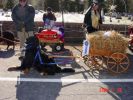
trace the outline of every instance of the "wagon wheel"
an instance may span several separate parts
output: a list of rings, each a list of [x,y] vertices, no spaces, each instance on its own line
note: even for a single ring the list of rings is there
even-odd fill
[[[114,74],[119,74],[123,72],[126,72],[128,70],[129,66],[129,61],[128,57],[124,54],[120,53],[114,53],[108,58],[107,63],[107,67],[110,72]]]
[[[91,69],[95,69],[99,70],[103,68],[103,57],[101,56],[96,55],[94,56],[88,57],[88,58],[85,62],[86,65]]]
[[[89,58],[88,54],[87,56],[86,54],[85,56],[83,56],[84,63],[86,64],[86,63]]]

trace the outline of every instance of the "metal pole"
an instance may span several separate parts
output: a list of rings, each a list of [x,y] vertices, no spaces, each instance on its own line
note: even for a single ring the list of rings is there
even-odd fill
[[[0,23],[0,29],[1,35],[0,36],[3,37],[3,34],[2,23]]]
[[[62,24],[64,28],[64,18],[63,5],[63,0],[61,0],[61,7],[62,19]]]
[[[125,0],[123,0],[125,7],[125,11],[127,14],[127,6]],[[125,24],[125,36],[126,34],[127,28]]]

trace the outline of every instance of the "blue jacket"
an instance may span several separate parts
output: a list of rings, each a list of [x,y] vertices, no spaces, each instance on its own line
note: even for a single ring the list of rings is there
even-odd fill
[[[24,6],[25,10],[24,11],[25,13],[23,18],[20,17],[20,14],[19,9],[21,6],[22,5],[18,4],[13,8],[12,13],[12,20],[14,21],[17,31],[22,31],[23,26],[27,32],[29,31],[33,31],[34,29],[34,22],[35,12],[34,8],[30,5],[27,4]]]

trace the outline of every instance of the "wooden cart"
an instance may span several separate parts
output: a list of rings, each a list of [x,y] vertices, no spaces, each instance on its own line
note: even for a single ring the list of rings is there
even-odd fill
[[[94,69],[98,70],[105,69],[114,74],[119,74],[127,71],[129,67],[129,60],[126,54],[117,52],[115,53],[110,52],[112,51],[101,50],[91,49],[90,47],[89,53],[90,51],[89,56],[85,56],[84,59],[85,64],[91,68],[89,69]],[[107,67],[104,67],[104,63],[106,66]]]

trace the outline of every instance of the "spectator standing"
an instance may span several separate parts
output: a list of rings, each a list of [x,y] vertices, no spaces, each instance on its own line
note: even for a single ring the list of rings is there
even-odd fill
[[[12,11],[12,19],[15,24],[17,32],[18,38],[19,36],[20,44],[20,50],[21,52],[20,59],[23,58],[24,54],[23,55],[22,48],[24,47],[24,43],[28,37],[35,35],[33,33],[34,29],[34,25],[35,9],[32,7],[33,6],[28,4],[28,0],[19,0],[19,3],[16,5],[15,6]]]

